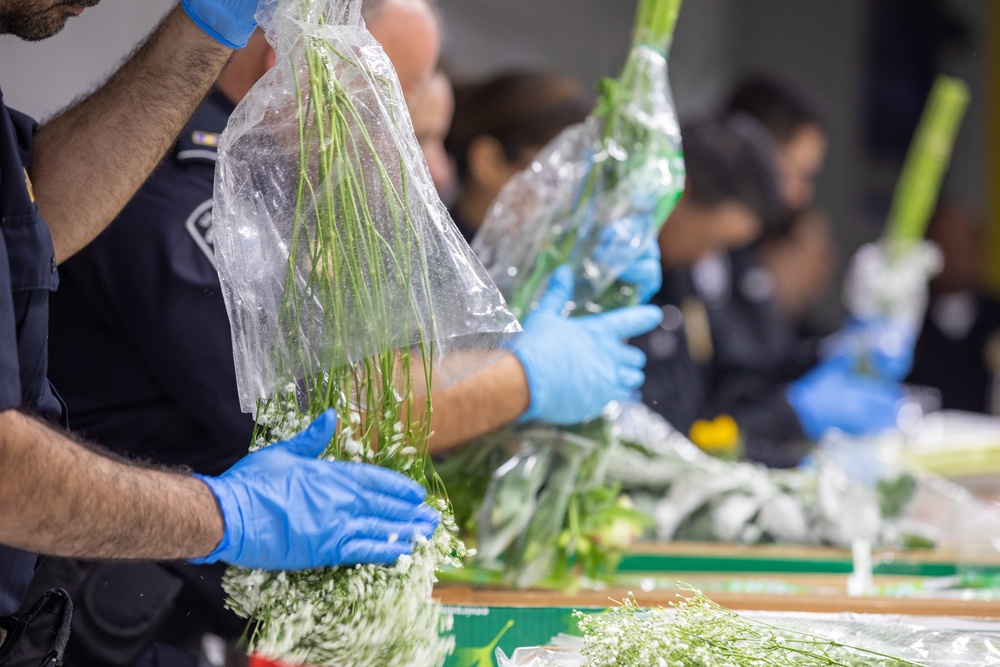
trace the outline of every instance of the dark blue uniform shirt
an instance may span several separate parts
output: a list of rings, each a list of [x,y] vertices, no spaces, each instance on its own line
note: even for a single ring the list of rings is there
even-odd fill
[[[759,263],[755,248],[751,247],[728,254],[724,260],[730,272],[726,298],[708,311],[714,350],[711,366],[711,411],[717,414],[730,414],[737,422],[742,433],[747,458],[775,467],[794,467],[808,451],[807,438],[796,414],[786,399],[788,385],[817,363],[815,340],[803,340],[780,309],[775,299],[772,279]]]
[[[230,329],[215,263],[211,220],[216,146],[235,105],[215,90],[197,110],[166,157],[118,217],[98,238],[60,267],[61,285],[51,304],[50,372],[69,408],[71,428],[109,449],[162,464],[187,466],[202,474],[217,475],[247,454],[254,426],[252,417],[240,411]],[[236,637],[245,624],[222,608],[221,565],[201,566],[173,563],[166,566],[188,584],[175,606],[175,617],[202,630]],[[178,639],[167,633],[166,641]]]
[[[658,329],[630,341],[647,354],[646,381],[642,389],[643,401],[685,434],[698,419],[711,420],[724,413],[733,417],[739,425],[747,458],[776,467],[795,466],[806,452],[805,437],[797,417],[784,396],[788,383],[797,377],[812,363],[801,356],[761,275],[752,249],[700,262],[694,269],[664,269],[663,289],[650,302],[663,308],[664,318]]]
[[[197,110],[172,150],[115,221],[91,244],[60,267],[62,284],[52,303],[50,354],[51,375],[69,407],[71,428],[109,448],[160,463],[186,465],[203,474],[220,474],[248,452],[254,421],[239,408],[229,322],[214,261],[211,216],[216,145],[234,105],[216,90]]]
[[[49,294],[58,284],[54,253],[49,231],[35,205],[28,175],[34,133],[37,126],[33,120],[4,106],[0,91],[0,228],[3,238],[0,244],[0,410],[24,408],[51,420],[60,420],[63,410],[46,377],[46,350]],[[36,555],[0,546],[0,616],[10,615],[18,609],[32,575]]]

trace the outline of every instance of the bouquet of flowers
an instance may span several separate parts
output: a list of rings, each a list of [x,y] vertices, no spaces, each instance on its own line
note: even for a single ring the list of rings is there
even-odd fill
[[[844,303],[852,318],[863,325],[881,324],[877,326],[857,326],[849,329],[840,345],[853,353],[859,360],[860,371],[876,375],[896,376],[893,367],[883,368],[868,359],[874,352],[894,350],[902,345],[912,346],[923,322],[928,299],[928,280],[941,270],[943,259],[937,247],[924,239],[952,153],[957,134],[969,103],[970,94],[966,82],[940,75],[934,85],[910,148],[896,189],[884,234],[878,242],[862,246],[852,260],[844,282]]]
[[[493,283],[463,241],[438,198],[414,135],[393,66],[360,20],[361,0],[277,0],[260,20],[277,52],[277,64],[238,105],[220,142],[214,210],[220,273],[232,325],[240,398],[245,410],[256,412],[255,448],[292,436],[327,408],[336,408],[341,423],[325,454],[328,458],[373,463],[399,472],[425,485],[444,521],[435,535],[391,567],[367,565],[297,572],[229,571],[224,583],[232,610],[249,619],[248,648],[264,657],[309,665],[439,665],[450,650],[449,639],[439,634],[449,621],[429,599],[437,568],[464,555],[442,484],[425,457],[431,393],[489,364],[519,327]]]
[[[680,8],[681,0],[640,0],[631,50],[621,77],[601,83],[598,107],[584,123],[566,129],[539,153],[532,165],[505,186],[481,227],[473,246],[495,281],[519,316],[532,310],[556,267],[567,264],[574,270],[576,313],[593,313],[635,303],[636,289],[618,278],[656,242],[657,231],[682,193],[685,175],[679,129],[668,84],[666,55]],[[605,485],[606,462],[615,440],[605,421],[599,420],[568,429],[535,423],[502,431],[473,444],[448,465],[445,478],[455,485],[461,523],[476,532],[479,563],[490,563],[502,556],[508,583],[524,588],[546,577],[561,577],[573,558],[592,576],[613,569],[616,554],[644,519],[620,500],[616,488]]]
[[[601,81],[597,107],[585,122],[566,129],[543,149],[530,167],[514,177],[504,188],[485,219],[472,245],[518,317],[532,310],[556,267],[570,263],[576,276],[576,303],[581,311],[593,312],[633,302],[634,292],[629,286],[614,284],[621,274],[650,244],[683,192],[685,175],[679,127],[667,76],[667,55],[682,0],[640,0],[636,19],[633,42],[620,78]]]

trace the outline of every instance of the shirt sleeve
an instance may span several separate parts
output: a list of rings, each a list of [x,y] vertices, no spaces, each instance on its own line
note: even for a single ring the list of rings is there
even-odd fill
[[[0,233],[0,411],[17,408],[22,404],[18,350],[16,331],[16,323],[8,257],[6,246]]]

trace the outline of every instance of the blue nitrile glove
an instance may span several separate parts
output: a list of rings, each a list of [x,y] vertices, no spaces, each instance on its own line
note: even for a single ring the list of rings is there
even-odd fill
[[[190,18],[211,37],[223,45],[235,49],[243,48],[257,26],[255,16],[258,6],[258,0],[181,0],[181,5]]]
[[[294,570],[365,563],[393,564],[400,555],[411,553],[415,535],[431,536],[440,520],[439,514],[423,502],[426,492],[419,484],[393,471],[371,465],[317,459],[333,437],[337,415],[329,409],[299,435],[249,454],[219,477],[196,476],[209,486],[217,499],[225,524],[225,534],[213,553],[190,561],[196,563],[226,562],[248,568]]]
[[[636,216],[637,217],[619,221],[602,229],[593,253],[594,261],[601,271],[617,276],[617,281],[636,286],[639,303],[647,303],[662,287],[662,267],[660,259],[660,250],[657,236],[649,233],[650,227],[648,216]]]
[[[787,388],[786,398],[798,417],[804,432],[811,439],[818,442],[829,429],[836,429],[854,436],[873,434],[895,427],[899,405],[904,395],[902,387],[895,383],[881,379],[863,376],[854,373],[845,359],[837,358],[820,364]]]
[[[914,350],[918,333],[907,323],[897,319],[873,318],[866,321],[853,320],[823,342],[821,352],[831,358],[843,357],[847,359],[854,370],[886,379],[900,381],[907,376],[912,367]]]
[[[515,352],[525,371],[530,393],[530,405],[520,421],[536,420],[565,425],[577,424],[596,418],[608,402],[628,400],[644,381],[645,354],[622,341],[652,330],[662,319],[662,309],[650,306],[629,307],[602,314],[568,318],[562,313],[573,292],[573,275],[568,267],[562,266],[555,271],[537,309],[526,318],[523,324],[525,333]]]
[[[636,286],[640,303],[648,303],[651,298],[659,292],[662,286],[663,272],[659,245],[655,237],[651,243],[646,243],[641,253],[619,277],[619,281]]]

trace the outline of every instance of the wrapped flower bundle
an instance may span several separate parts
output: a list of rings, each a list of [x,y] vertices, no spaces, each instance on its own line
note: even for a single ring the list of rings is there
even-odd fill
[[[620,78],[601,82],[598,106],[584,123],[567,128],[543,149],[530,166],[505,186],[486,218],[473,246],[514,310],[520,316],[532,310],[556,268],[567,263],[574,270],[576,313],[599,312],[635,303],[635,288],[618,280],[623,272],[652,249],[659,227],[672,210],[683,189],[685,175],[679,129],[668,84],[666,55],[681,4],[680,0],[640,0],[631,50]],[[613,569],[617,554],[630,535],[640,532],[644,519],[620,499],[616,489],[605,484],[606,461],[615,439],[603,419],[571,428],[534,424],[502,431],[472,445],[448,465],[445,477],[456,490],[463,527],[476,531],[479,563],[489,563],[502,556],[507,582],[522,588],[547,577],[564,578],[571,558],[591,577]]]
[[[220,143],[214,210],[220,273],[232,325],[240,397],[244,409],[256,411],[255,448],[293,435],[329,407],[336,408],[341,423],[325,454],[328,458],[377,464],[406,475],[428,487],[428,501],[443,513],[442,526],[432,538],[391,567],[368,565],[297,572],[229,571],[224,583],[232,610],[249,619],[248,647],[262,657],[308,665],[441,665],[451,646],[440,632],[449,622],[429,600],[436,569],[464,554],[441,482],[431,471],[425,455],[431,393],[478,370],[500,354],[500,344],[520,329],[496,288],[460,236],[438,198],[415,137],[393,67],[360,20],[361,0],[277,0],[260,20],[277,52],[277,64],[239,104]]]
[[[588,313],[631,302],[632,290],[625,285],[613,285],[621,273],[645,250],[683,192],[685,171],[681,149],[681,137],[667,77],[667,55],[682,0],[640,0],[632,45],[621,77],[600,83],[598,106],[584,123],[568,128],[542,150],[528,169],[513,178],[505,187],[485,219],[473,247],[519,317],[527,313],[543,291],[554,269],[570,263],[576,276],[576,303]]]
[[[883,237],[878,242],[862,246],[853,258],[844,281],[844,303],[852,318],[860,323],[885,322],[889,327],[859,327],[840,343],[859,357],[858,370],[866,374],[894,376],[899,374],[871,360],[880,351],[893,349],[912,344],[922,325],[929,297],[928,281],[942,269],[943,258],[937,247],[923,239],[937,204],[938,196],[970,98],[969,86],[962,80],[940,75],[932,88],[897,184]]]

